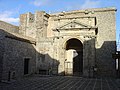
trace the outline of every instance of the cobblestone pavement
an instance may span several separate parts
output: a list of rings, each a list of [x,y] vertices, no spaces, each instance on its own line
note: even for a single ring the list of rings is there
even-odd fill
[[[27,77],[21,80],[19,80],[9,83],[0,83],[0,90],[120,90],[120,81],[119,79],[97,78],[90,78],[74,77],[66,77],[58,76],[52,77],[46,76],[48,77],[43,76],[45,77],[39,76],[33,76],[31,77]]]

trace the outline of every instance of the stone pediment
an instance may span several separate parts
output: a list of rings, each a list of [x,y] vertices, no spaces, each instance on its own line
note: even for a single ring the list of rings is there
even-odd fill
[[[63,29],[70,29],[81,28],[85,29],[86,28],[92,28],[92,26],[84,24],[80,22],[72,21],[73,22],[69,22],[57,28],[57,29],[61,30],[60,29],[62,30]]]

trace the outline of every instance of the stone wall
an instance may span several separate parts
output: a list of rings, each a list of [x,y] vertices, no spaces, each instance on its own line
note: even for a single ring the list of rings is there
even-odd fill
[[[16,33],[20,32],[19,31],[19,27],[17,26],[12,25],[3,21],[0,21],[0,82],[2,78],[3,67],[3,63],[4,55],[3,57],[5,50],[5,46],[4,48],[5,44],[4,46],[5,42],[4,44],[5,40],[5,34],[9,32]]]
[[[115,15],[116,9],[114,8],[103,8],[99,9],[93,9],[79,10],[66,12],[62,12],[54,14],[48,14],[43,11],[38,11],[34,14],[29,13],[23,14],[20,17],[20,28],[19,33],[25,36],[34,37],[32,38],[36,39],[37,45],[36,43],[37,56],[36,60],[37,64],[36,65],[37,69],[48,69],[50,63],[51,65],[53,61],[57,61],[59,64],[58,69],[59,73],[64,71],[65,50],[65,45],[67,41],[68,40],[73,38],[77,39],[81,41],[83,45],[83,72],[85,76],[89,76],[91,74],[93,77],[94,72],[93,70],[94,67],[98,69],[95,73],[98,76],[115,76],[115,61],[112,57],[112,53],[115,53],[116,47],[115,40],[116,42],[115,32],[116,28],[115,19]],[[90,72],[91,67],[92,69]]]
[[[49,71],[49,69],[52,69],[53,70],[53,74],[58,74],[58,68],[59,62],[55,57],[54,59],[55,55],[54,52],[55,54],[54,47],[53,38],[41,38],[37,43],[36,47],[37,47],[38,52],[39,50],[39,54],[37,56],[37,61],[36,59],[37,65],[37,67],[36,65],[38,72],[39,70],[39,74],[41,69],[42,72],[42,70]],[[48,74],[47,72],[46,74]]]
[[[115,33],[116,28],[115,21],[115,15],[116,9],[114,8],[104,8],[100,9],[92,9],[82,10],[67,12],[63,12],[50,15],[49,21],[48,24],[47,33],[48,31],[48,37],[63,37],[63,38],[67,37],[67,36],[72,38],[73,37],[78,37],[76,36],[83,38],[83,42],[86,42],[86,40],[84,37],[88,36],[88,38],[93,37],[95,37],[96,38],[94,43],[88,43],[88,45],[90,44],[94,44],[91,46],[95,46],[96,47],[95,51],[91,51],[93,52],[95,61],[94,62],[93,67],[96,66],[98,71],[97,72],[97,76],[115,76],[115,61],[112,57],[112,53],[115,53],[116,47],[116,41]],[[76,25],[77,23],[81,24],[83,26],[89,26],[87,27],[95,28],[96,26],[95,32],[88,33],[92,30],[87,31],[85,30],[82,31],[82,29],[79,31],[75,30],[77,29],[71,29],[74,28],[84,28]],[[89,54],[89,56],[91,56],[91,52],[90,54],[85,50],[86,53],[83,58],[87,57],[86,60],[88,57],[85,55]],[[59,48],[58,56],[59,54],[60,56],[60,52],[63,50]],[[61,39],[60,41],[59,39],[57,43],[61,43]],[[91,60],[87,60],[90,62],[91,62]],[[61,58],[57,59],[59,60],[60,59],[61,61]]]
[[[98,32],[96,46],[96,62],[98,66],[98,75],[107,76],[115,76],[116,73],[115,68],[115,61],[112,57],[112,54],[115,53],[116,49],[116,26],[115,13],[116,9],[113,8],[113,9],[106,11],[96,12],[96,15],[95,13],[97,20]]]
[[[19,27],[17,26],[15,26],[6,22],[2,21],[0,21],[0,29],[5,30],[7,32],[19,33]]]
[[[12,79],[16,79],[24,76],[24,60],[25,58],[29,58],[30,60],[29,59],[29,64],[28,69],[29,67],[28,74],[30,74],[35,73],[36,67],[36,52],[35,45],[28,42],[27,43],[27,39],[25,42],[25,39],[21,39],[21,38],[14,35],[11,34],[13,33],[8,33],[4,31],[4,43],[3,41],[4,45],[3,43],[4,47],[4,51],[2,55],[3,55],[3,64],[2,79],[4,80],[8,80],[9,78]],[[13,74],[14,72],[14,76]]]
[[[3,80],[7,80],[12,78],[16,79],[20,77],[24,76],[24,60],[25,58],[29,58],[30,59],[29,62],[29,67],[28,74],[30,74],[35,73],[36,67],[36,52],[35,43],[36,43],[35,39],[29,37],[23,36],[20,34],[19,33],[19,27],[17,26],[12,25],[8,23],[1,21],[0,22],[0,81],[1,79]]]
[[[38,11],[34,14],[30,13],[22,14],[20,16],[20,32],[19,30],[20,34],[21,34],[25,36],[28,36],[34,38],[46,37],[47,36],[47,32],[48,20],[49,15],[43,11]]]
[[[4,39],[5,39],[4,35],[4,31],[0,29],[0,82],[2,78],[3,65],[3,57],[5,49],[4,48]]]

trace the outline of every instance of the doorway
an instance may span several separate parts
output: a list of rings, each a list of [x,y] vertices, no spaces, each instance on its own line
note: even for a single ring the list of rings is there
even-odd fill
[[[65,75],[81,76],[82,76],[83,72],[83,45],[80,40],[73,38],[74,39],[69,39],[66,43],[66,53],[65,68]]]
[[[27,58],[24,58],[24,75],[28,74],[29,72],[29,60],[31,59]]]

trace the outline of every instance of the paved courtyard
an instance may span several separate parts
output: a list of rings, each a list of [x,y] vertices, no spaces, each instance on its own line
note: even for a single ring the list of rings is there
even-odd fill
[[[21,80],[13,81],[9,83],[0,83],[0,90],[120,90],[120,80],[116,79],[104,78],[90,78],[74,77],[69,77],[57,76],[53,77],[47,76],[33,76],[31,77],[27,77]]]

